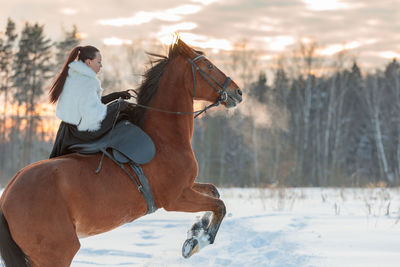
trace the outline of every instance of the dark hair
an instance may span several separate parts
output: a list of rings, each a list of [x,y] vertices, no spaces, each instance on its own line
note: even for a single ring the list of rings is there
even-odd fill
[[[50,98],[50,103],[54,103],[58,101],[64,86],[68,73],[69,67],[68,65],[77,58],[83,62],[87,59],[91,59],[92,60],[96,57],[96,53],[100,51],[96,47],[88,45],[89,46],[78,46],[73,49],[70,53],[68,58],[65,62],[60,73],[55,80],[52,85],[49,92]]]

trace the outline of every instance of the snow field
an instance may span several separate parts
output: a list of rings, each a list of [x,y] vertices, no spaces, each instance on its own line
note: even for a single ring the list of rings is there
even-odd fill
[[[77,267],[100,266],[259,266],[293,267],[308,266],[373,267],[382,266],[389,267],[400,266],[400,189],[375,188],[369,189],[284,188],[270,189],[253,189],[232,188],[219,190],[227,208],[227,215],[222,224],[214,244],[208,246],[187,260],[181,257],[182,246],[190,227],[202,214],[181,213],[158,211],[107,233],[92,237],[81,239],[81,248],[71,265]]]

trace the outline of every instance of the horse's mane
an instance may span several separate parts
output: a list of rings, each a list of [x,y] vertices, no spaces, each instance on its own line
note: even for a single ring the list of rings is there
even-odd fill
[[[187,55],[187,51],[188,47],[178,38],[173,44],[169,46],[169,51],[167,56],[151,53],[146,53],[148,54],[154,57],[154,58],[150,60],[151,67],[145,72],[143,76],[144,78],[141,84],[137,90],[138,91],[137,100],[137,104],[148,106],[154,97],[157,93],[159,86],[160,81],[163,74],[169,62],[177,56],[180,55]],[[135,104],[131,104],[127,110],[128,117],[130,122],[139,126],[142,127],[144,122],[146,113],[146,109],[141,107],[135,106]],[[196,52],[203,54],[201,51],[197,51]]]

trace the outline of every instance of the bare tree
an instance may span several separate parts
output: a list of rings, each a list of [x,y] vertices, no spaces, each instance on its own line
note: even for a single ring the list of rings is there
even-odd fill
[[[379,166],[382,176],[387,182],[392,183],[393,181],[393,175],[389,169],[387,158],[383,141],[381,114],[381,107],[383,104],[383,99],[384,95],[382,91],[381,83],[381,79],[377,73],[375,76],[369,75],[366,80],[366,90],[364,94],[365,100],[367,104],[368,112],[374,130],[374,134]]]
[[[235,77],[239,77],[244,89],[248,88],[254,79],[257,72],[258,60],[259,56],[256,51],[248,48],[248,44],[247,40],[243,40],[236,43],[233,50],[231,54],[231,58],[232,62],[229,66],[235,76]]]
[[[128,79],[130,84],[131,84],[130,87],[134,87],[132,86],[140,83],[141,79],[141,73],[143,73],[143,66],[145,61],[143,55],[144,57],[144,52],[142,48],[143,44],[142,40],[137,40],[131,44],[126,46],[125,50],[126,52],[126,60],[129,67]]]
[[[390,64],[387,65],[384,74],[384,85],[387,89],[390,96],[390,100],[391,104],[386,106],[391,106],[393,111],[388,114],[391,118],[389,128],[394,124],[395,128],[394,134],[391,136],[393,144],[397,143],[396,147],[396,151],[393,153],[394,157],[393,161],[395,162],[393,168],[395,172],[395,179],[397,179],[397,184],[400,183],[400,120],[398,115],[400,112],[400,65],[395,58]]]

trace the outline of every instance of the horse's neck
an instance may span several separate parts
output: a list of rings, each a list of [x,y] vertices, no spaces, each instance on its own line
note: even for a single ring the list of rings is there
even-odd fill
[[[146,118],[144,126],[146,132],[154,139],[159,139],[153,141],[161,141],[172,142],[178,145],[182,145],[186,146],[190,144],[193,133],[194,125],[194,120],[193,115],[181,115],[171,114],[149,110],[146,113]],[[182,74],[174,74],[170,71],[166,71],[161,79],[158,91],[150,105],[152,107],[164,110],[171,111],[193,112],[193,100],[188,90],[185,88]]]

